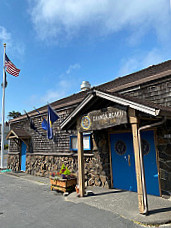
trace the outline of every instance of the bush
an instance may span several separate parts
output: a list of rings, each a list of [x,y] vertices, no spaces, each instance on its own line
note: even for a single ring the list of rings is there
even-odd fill
[[[9,149],[8,148],[8,144],[5,144],[4,147],[5,150]]]
[[[59,173],[58,171],[57,173],[55,172],[50,173],[50,179],[52,177],[54,179],[68,179],[75,178],[75,176],[76,175],[72,174],[71,173],[68,169],[63,163],[62,166]]]

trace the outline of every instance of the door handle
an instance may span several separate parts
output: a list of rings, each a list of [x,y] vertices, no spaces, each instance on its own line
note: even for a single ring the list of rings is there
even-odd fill
[[[128,165],[131,166],[130,155],[128,153]]]

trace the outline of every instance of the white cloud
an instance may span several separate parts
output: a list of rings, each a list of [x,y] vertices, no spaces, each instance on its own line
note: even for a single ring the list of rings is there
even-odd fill
[[[5,27],[1,26],[0,27],[0,43],[1,41],[4,45],[4,43],[10,44],[8,45],[11,46],[11,34],[8,32],[7,31]]]
[[[137,67],[139,66],[139,62],[137,58],[132,57],[132,58],[122,60],[122,65],[119,71],[119,76],[123,76],[136,71]]]
[[[68,80],[63,80],[59,81],[57,85],[56,84],[55,88],[47,90],[47,91],[43,97],[41,98],[41,102],[45,103],[54,101],[66,96],[69,88],[70,88],[70,87],[72,83]]]
[[[6,51],[7,49],[7,53],[9,53],[9,50],[11,54],[15,56],[18,56],[20,57],[24,55],[25,50],[25,46],[22,42],[18,42],[12,38],[12,36],[10,32],[8,32],[6,28],[0,25],[0,43],[4,44],[5,42],[7,46]],[[17,55],[16,54],[17,52]]]
[[[78,64],[73,64],[75,65],[70,65],[66,72],[66,74],[70,74],[73,70],[81,68],[80,67],[80,65]]]
[[[34,0],[30,11],[35,28],[40,39],[54,38],[58,41],[65,38],[70,39],[77,35],[81,31],[88,28],[93,28],[94,33],[100,35],[104,35],[120,31],[123,29],[132,29],[135,31],[141,27],[146,30],[154,29],[159,39],[163,39],[168,38],[170,31],[170,24],[171,20],[169,3],[168,0],[152,0],[148,1],[140,0],[132,0],[128,2],[128,0],[91,0],[82,1],[78,0]]]
[[[148,67],[148,66],[157,64],[162,62],[166,60],[165,57],[166,59],[166,54],[163,55],[161,51],[161,50],[154,48],[156,49],[154,49],[147,53],[145,57],[144,57],[142,61],[143,67]]]
[[[154,48],[154,49],[151,50],[147,52],[143,53],[137,52],[136,55],[135,55],[130,58],[126,59],[122,59],[121,67],[120,68],[119,72],[119,76],[123,76],[134,72],[138,70],[140,70],[147,67],[151,65],[155,65],[167,60],[167,55],[164,50],[162,50]],[[169,56],[168,54],[168,58],[169,60]]]
[[[78,80],[76,80],[76,76],[74,77],[74,81],[73,79],[73,75],[74,71],[75,71],[81,68],[80,64],[76,63],[77,64],[70,65],[65,72],[66,73],[61,74],[58,78],[58,83],[52,87],[54,88],[52,89],[47,90],[47,91],[43,97],[42,96],[41,102],[45,103],[47,102],[51,102],[59,99],[68,95],[70,91],[74,87],[78,85]]]

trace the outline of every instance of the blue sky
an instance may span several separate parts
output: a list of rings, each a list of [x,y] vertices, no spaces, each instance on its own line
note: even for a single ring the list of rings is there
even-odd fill
[[[7,43],[6,53],[10,59],[21,71],[19,77],[7,76],[8,84],[6,91],[6,117],[8,112],[13,110],[23,112],[24,109],[28,111],[32,110],[33,106],[40,107],[63,97],[70,95],[79,91],[82,80],[87,80],[94,86],[112,80],[117,77],[125,75],[155,64],[171,59],[171,9],[169,0],[151,0],[147,1],[141,0],[85,0],[19,0],[0,0],[0,68],[3,73],[3,42]]]

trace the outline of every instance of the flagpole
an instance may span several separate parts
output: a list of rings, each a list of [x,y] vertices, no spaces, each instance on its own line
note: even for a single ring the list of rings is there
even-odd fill
[[[6,43],[4,43],[4,50],[3,65],[3,86],[2,84],[3,88],[2,103],[2,118],[1,133],[1,169],[4,168],[4,129],[5,113],[5,59],[6,47]]]

